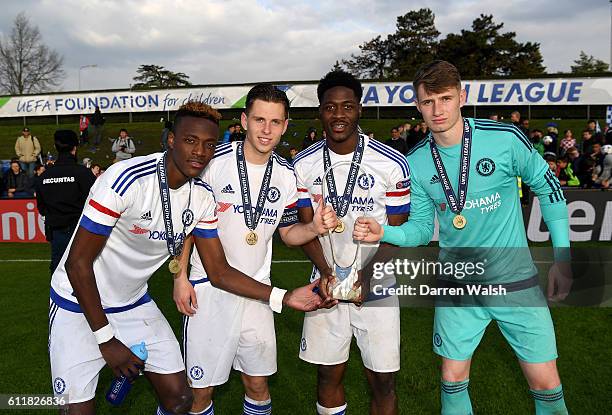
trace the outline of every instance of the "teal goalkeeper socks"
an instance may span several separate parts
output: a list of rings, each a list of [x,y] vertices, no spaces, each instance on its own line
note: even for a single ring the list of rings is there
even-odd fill
[[[568,411],[565,404],[562,385],[559,385],[558,387],[546,390],[529,390],[534,399],[535,403],[536,415],[568,415]]]
[[[441,413],[443,415],[473,415],[472,407],[468,391],[469,379],[458,382],[449,382],[442,380],[441,389],[441,404],[442,408]]]

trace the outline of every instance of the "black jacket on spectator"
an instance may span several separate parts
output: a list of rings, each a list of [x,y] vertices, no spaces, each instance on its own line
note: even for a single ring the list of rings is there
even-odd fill
[[[29,189],[29,183],[30,183],[28,175],[22,170],[17,174],[14,174],[12,170],[9,169],[6,176],[5,183],[6,189],[16,189],[16,192],[27,192]]]
[[[393,148],[398,151],[402,154],[405,155],[408,151],[408,147],[405,141],[401,138],[394,140],[390,138],[385,141],[385,144]]]
[[[91,170],[82,165],[78,165],[75,157],[70,154],[60,153],[55,164],[43,173],[35,184],[37,204],[38,209],[41,215],[45,216],[45,226],[51,230],[65,228],[75,228],[90,190],[96,179]]]
[[[310,139],[308,136],[304,138],[302,144],[302,151],[309,147],[310,146],[316,143],[317,142],[316,138],[315,140]]]

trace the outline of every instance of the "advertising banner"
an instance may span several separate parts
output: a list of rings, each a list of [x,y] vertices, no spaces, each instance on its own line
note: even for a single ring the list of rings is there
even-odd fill
[[[175,111],[184,103],[191,100],[200,101],[219,109],[243,108],[247,93],[252,85],[236,86],[198,87],[180,89],[166,89],[139,91],[130,90],[4,97],[0,97],[0,117],[41,116],[91,114],[97,105],[104,113],[163,111]],[[467,93],[467,105],[608,105],[612,103],[612,78],[570,78],[562,79],[489,80],[485,81],[464,81],[463,85]],[[389,82],[385,83],[363,83],[363,106],[401,107],[414,105],[415,93],[411,82]],[[318,107],[316,84],[285,84],[276,86],[286,92],[293,107]]]

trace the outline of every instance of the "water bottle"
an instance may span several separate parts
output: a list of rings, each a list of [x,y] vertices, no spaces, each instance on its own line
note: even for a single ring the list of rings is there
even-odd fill
[[[122,376],[115,378],[111,384],[106,396],[107,401],[111,404],[117,406],[121,404],[130,390],[132,386],[128,378],[122,375]],[[134,345],[129,349],[138,357],[144,361],[147,359],[148,355],[144,342],[139,343],[141,344]]]

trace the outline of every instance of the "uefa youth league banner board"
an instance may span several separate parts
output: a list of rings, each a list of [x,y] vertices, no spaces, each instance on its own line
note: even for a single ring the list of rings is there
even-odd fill
[[[612,241],[612,191],[569,190],[565,192],[568,208],[570,231],[570,240],[574,242],[593,241],[608,242]],[[45,242],[44,221],[37,210],[35,199],[2,199],[0,203],[0,242]],[[546,242],[551,238],[541,215],[538,199],[534,197],[532,203],[523,210],[528,239],[532,242]],[[479,206],[473,208],[484,208],[488,200],[478,201]],[[436,228],[434,234],[434,240],[438,240],[438,225],[436,220]],[[491,203],[496,198],[490,198]]]
[[[92,113],[97,105],[104,113],[163,111],[174,111],[187,101],[198,100],[219,109],[244,108],[246,95],[251,86],[247,85],[137,91],[124,90],[119,91],[5,97],[0,97],[0,117],[41,116]],[[558,79],[464,81],[463,85],[467,92],[467,105],[605,105],[612,104],[612,78],[570,78]],[[410,82],[364,83],[362,103],[366,106],[400,107],[414,105],[415,95],[414,88]],[[288,84],[276,86],[286,91],[293,107],[318,107],[316,84]]]

